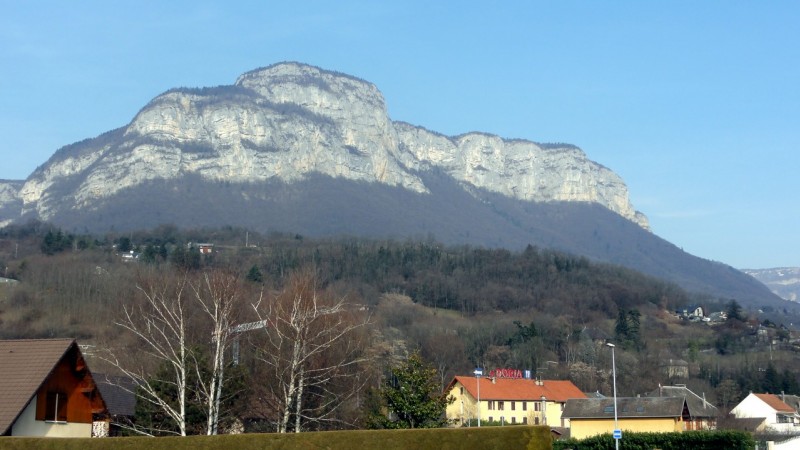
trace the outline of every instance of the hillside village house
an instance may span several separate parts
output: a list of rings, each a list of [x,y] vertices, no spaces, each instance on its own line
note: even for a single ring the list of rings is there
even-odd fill
[[[568,423],[562,419],[562,411],[568,399],[585,398],[585,394],[570,381],[554,380],[538,380],[523,378],[484,377],[456,376],[449,384],[445,391],[456,399],[446,408],[446,417],[456,426],[477,424],[479,407],[481,421],[501,422],[508,424],[540,424],[555,427],[568,427]],[[481,401],[478,405],[478,394]]]
[[[763,394],[751,393],[731,410],[731,414],[738,419],[763,419],[762,423],[756,426],[756,430],[761,431],[787,432],[796,431],[800,431],[800,416],[795,408],[788,403],[798,404],[795,396],[786,396],[782,397],[774,394]],[[785,402],[786,397],[791,397],[790,403]]]
[[[685,385],[667,386],[661,386],[660,383],[658,388],[643,395],[645,397],[674,397],[686,399],[688,409],[691,413],[688,421],[684,421],[684,430],[713,430],[717,428],[717,418],[719,414],[718,409],[706,400],[704,395],[701,397],[689,389]]]
[[[705,429],[703,424],[708,422],[708,417],[703,417],[711,411],[703,407],[695,411],[685,397],[626,397],[617,399],[618,428],[624,431],[639,432],[680,432],[690,430]],[[580,439],[606,433],[612,433],[614,429],[614,398],[592,398],[590,399],[570,399],[566,404],[563,416],[570,421],[570,437]]]
[[[106,435],[108,428],[107,409],[77,344],[74,339],[44,339],[40,340],[0,340],[0,436],[90,437]]]

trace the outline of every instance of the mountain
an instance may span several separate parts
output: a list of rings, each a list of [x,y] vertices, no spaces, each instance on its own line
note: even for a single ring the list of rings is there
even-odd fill
[[[767,286],[770,290],[783,299],[795,302],[800,302],[800,268],[796,267],[786,267],[782,268],[762,269],[744,269],[743,272],[755,278]]]
[[[239,225],[262,231],[287,231],[317,236],[430,237],[449,244],[469,244],[520,249],[529,244],[562,250],[629,267],[678,283],[690,289],[757,304],[782,302],[763,285],[726,265],[694,257],[652,234],[646,217],[632,207],[624,181],[609,169],[589,159],[582,150],[570,144],[544,144],[475,132],[449,137],[411,124],[390,120],[383,97],[375,85],[354,77],[298,63],[281,63],[242,74],[233,85],[211,88],[170,90],[152,100],[125,127],[61,148],[23,183],[0,183],[0,224],[38,218],[80,232],[120,231],[172,223],[179,226]]]

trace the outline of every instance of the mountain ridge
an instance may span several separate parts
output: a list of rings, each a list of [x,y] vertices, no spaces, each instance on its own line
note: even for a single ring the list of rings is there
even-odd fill
[[[524,139],[507,139],[489,133],[473,132],[450,136],[389,118],[385,101],[377,86],[361,79],[298,63],[278,63],[241,74],[234,84],[209,88],[178,88],[165,91],[139,110],[128,125],[59,149],[22,184],[6,183],[0,191],[0,225],[32,218],[49,221],[70,229],[99,231],[151,227],[164,223],[192,226],[217,221],[235,221],[247,216],[249,222],[235,224],[290,232],[355,234],[366,229],[409,236],[432,231],[441,241],[518,248],[528,244],[549,246],[634,268],[669,279],[677,279],[704,292],[733,297],[740,293],[753,302],[777,300],[764,286],[748,277],[729,276],[727,265],[715,270],[712,263],[678,251],[650,232],[646,216],[632,207],[625,182],[610,169],[589,159],[585,152],[572,144],[540,144]],[[702,281],[696,274],[707,273],[717,281]],[[371,221],[381,225],[370,228],[358,221]],[[271,217],[270,207],[286,217]],[[444,211],[461,222],[454,224]]]

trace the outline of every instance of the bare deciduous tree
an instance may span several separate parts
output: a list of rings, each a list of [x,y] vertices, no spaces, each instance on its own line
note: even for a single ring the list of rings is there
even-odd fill
[[[210,273],[206,272],[197,281],[190,284],[195,297],[201,309],[210,321],[212,347],[211,354],[212,358],[211,369],[208,381],[200,374],[200,368],[196,366],[200,387],[207,404],[207,435],[214,435],[218,434],[218,427],[220,416],[220,403],[222,396],[225,363],[224,356],[230,341],[231,330],[234,325],[238,299],[238,277],[232,274],[217,271]]]
[[[300,432],[306,423],[333,420],[335,410],[360,389],[359,382],[366,383],[366,379],[358,379],[355,375],[359,364],[363,362],[363,329],[369,322],[368,316],[361,307],[347,303],[344,298],[334,296],[331,292],[318,290],[315,275],[308,270],[290,275],[286,288],[271,301],[260,300],[253,306],[259,317],[267,323],[261,348],[260,359],[266,364],[271,380],[265,380],[271,389],[270,396],[278,408],[277,431],[284,433],[288,431],[293,417],[293,431]],[[343,385],[350,386],[345,392],[337,388]],[[339,384],[344,378],[349,382]]]
[[[117,352],[111,352],[103,358],[134,382],[139,400],[151,403],[174,421],[180,435],[185,436],[187,429],[186,413],[187,389],[187,378],[190,367],[190,355],[188,350],[186,290],[187,280],[185,276],[175,279],[168,277],[143,278],[137,286],[141,295],[133,305],[124,305],[121,319],[116,324],[132,333],[140,345],[139,350],[149,361],[142,361],[129,355],[121,359]],[[169,367],[170,376],[163,379],[154,380],[150,369],[163,365]],[[165,397],[158,383],[175,388],[177,404]],[[163,432],[171,432],[171,430],[153,430]]]
[[[224,356],[234,324],[238,298],[238,279],[235,275],[217,271],[195,275],[172,276],[168,274],[141,278],[137,288],[141,295],[132,304],[124,306],[121,319],[116,323],[134,336],[137,344],[133,353],[121,358],[119,352],[110,352],[104,359],[132,381],[135,387],[132,391],[143,401],[151,404],[174,422],[178,434],[185,436],[187,432],[187,403],[190,391],[194,390],[204,404],[207,413],[206,434],[217,434],[220,417],[220,403],[223,393],[225,360]],[[209,368],[196,353],[211,342]],[[187,386],[191,371],[195,376],[191,377],[196,386]],[[175,432],[167,429],[151,430],[163,433]],[[158,373],[169,373],[159,378]],[[156,371],[166,366],[168,370]]]

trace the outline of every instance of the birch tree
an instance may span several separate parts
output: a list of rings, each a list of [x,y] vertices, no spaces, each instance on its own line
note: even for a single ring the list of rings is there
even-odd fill
[[[103,358],[132,381],[135,387],[134,392],[141,401],[148,402],[161,411],[175,423],[178,435],[187,435],[186,407],[187,403],[187,378],[190,368],[191,358],[188,346],[187,330],[188,326],[186,297],[187,281],[186,276],[177,278],[163,276],[155,278],[147,278],[140,280],[137,289],[140,294],[133,304],[123,306],[121,318],[116,324],[128,331],[136,338],[138,354],[133,356],[127,355],[122,359],[117,351],[110,353]],[[151,375],[152,367],[166,367],[164,378],[155,379]],[[177,395],[175,400],[164,395],[160,385],[171,387]],[[172,433],[175,431],[159,429],[150,431]]]
[[[212,343],[210,369],[207,379],[201,375],[200,367],[196,365],[198,382],[207,406],[207,426],[206,435],[217,435],[220,416],[220,403],[223,395],[224,373],[225,365],[224,356],[230,341],[231,331],[235,324],[235,315],[237,311],[239,279],[234,274],[218,272],[204,273],[195,282],[191,283],[191,288],[198,305],[210,322],[211,332],[210,338]]]
[[[337,297],[330,292],[318,289],[315,275],[308,271],[291,274],[284,290],[270,300],[261,299],[252,306],[258,315],[267,324],[260,345],[260,359],[267,367],[269,394],[279,413],[276,422],[277,432],[284,433],[288,431],[300,432],[309,422],[335,421],[334,412],[360,389],[359,383],[364,381],[355,377],[359,364],[364,363],[362,330],[369,322],[367,314],[359,307],[347,303],[345,298]],[[345,391],[337,388],[348,385]]]
[[[132,381],[135,387],[129,390],[151,406],[148,410],[157,410],[172,421],[175,426],[174,430],[163,426],[148,433],[173,433],[185,436],[187,432],[198,433],[196,415],[199,402],[203,407],[205,415],[205,434],[218,434],[225,372],[224,356],[230,341],[231,330],[235,325],[239,287],[238,279],[235,275],[218,271],[213,271],[196,275],[186,274],[175,276],[168,274],[141,278],[137,286],[139,294],[132,304],[123,305],[121,318],[115,323],[131,333],[135,339],[133,350],[120,358],[120,352],[111,352],[104,359]],[[190,400],[196,416],[192,424],[187,423],[187,408]]]

